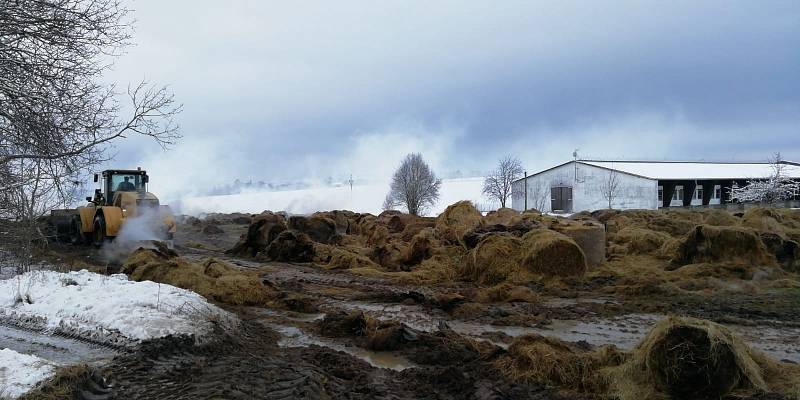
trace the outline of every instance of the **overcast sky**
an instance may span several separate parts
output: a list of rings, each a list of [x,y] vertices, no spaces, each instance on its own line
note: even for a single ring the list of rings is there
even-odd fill
[[[180,118],[184,140],[167,154],[148,141],[134,140],[118,146],[117,164],[142,165],[158,175],[181,173],[181,181],[212,184],[236,177],[270,180],[353,175],[357,178],[378,179],[388,176],[405,153],[419,150],[438,172],[488,170],[503,153],[517,155],[531,172],[571,158],[574,148],[584,157],[642,159],[764,159],[779,149],[786,158],[800,159],[800,1],[595,1],[521,2],[415,1],[313,2],[132,0],[136,20],[135,46],[119,59],[109,78],[124,84],[144,78],[169,85],[186,108]]]

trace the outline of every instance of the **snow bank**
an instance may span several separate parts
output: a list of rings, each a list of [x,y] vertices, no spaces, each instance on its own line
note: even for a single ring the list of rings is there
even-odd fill
[[[211,330],[215,321],[229,327],[235,320],[234,316],[209,303],[201,296],[193,292],[168,285],[148,281],[140,282],[129,281],[125,275],[106,276],[84,270],[76,272],[62,273],[50,271],[37,271],[0,281],[0,319],[19,325],[76,335],[108,343],[127,344],[141,340],[177,334],[187,334],[201,337]]]
[[[323,187],[298,190],[258,192],[230,195],[184,198],[181,202],[181,213],[195,215],[214,212],[227,213],[238,212],[259,213],[265,210],[284,211],[295,214],[308,214],[319,211],[342,209],[358,212],[377,214],[381,212],[384,200],[389,190],[389,184],[367,184],[353,186],[352,192],[350,186],[334,187]],[[483,177],[473,178],[447,179],[442,181],[439,201],[432,209],[428,210],[427,215],[438,215],[449,205],[462,200],[468,200],[483,208],[493,209],[498,207],[482,196]]]
[[[45,360],[35,356],[18,353],[9,349],[0,349],[0,398],[16,398],[29,391],[40,382],[51,377],[55,374],[55,367]]]

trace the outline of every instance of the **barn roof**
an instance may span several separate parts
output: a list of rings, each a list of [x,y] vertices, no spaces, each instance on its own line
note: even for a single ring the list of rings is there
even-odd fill
[[[632,175],[657,180],[697,180],[714,179],[718,180],[729,179],[752,179],[765,178],[774,174],[771,162],[720,162],[698,161],[636,161],[626,160],[622,161],[602,160],[577,160],[578,163],[613,170]],[[785,161],[780,162],[785,165],[783,173],[787,178],[800,178],[800,163]],[[533,176],[574,162],[569,161],[529,176]]]
[[[579,163],[620,171],[621,172],[653,179],[666,180],[722,179],[748,179],[765,178],[774,174],[772,163],[760,162],[708,162],[686,161],[612,161],[590,160],[578,160]],[[785,166],[784,171],[785,177],[800,178],[800,164],[792,162],[781,161]]]

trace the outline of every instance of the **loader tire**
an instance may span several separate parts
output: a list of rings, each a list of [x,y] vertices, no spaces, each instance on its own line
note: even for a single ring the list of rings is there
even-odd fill
[[[103,214],[95,216],[93,226],[94,224],[94,230],[92,235],[94,248],[101,248],[108,240],[106,234],[106,225],[104,217],[101,215]]]
[[[82,246],[88,244],[89,241],[87,235],[82,230],[82,224],[79,216],[74,216],[71,222],[69,240],[72,245],[77,246]]]

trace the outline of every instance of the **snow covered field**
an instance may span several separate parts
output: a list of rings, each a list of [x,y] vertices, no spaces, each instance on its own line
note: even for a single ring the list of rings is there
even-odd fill
[[[54,375],[55,371],[55,366],[45,360],[35,356],[18,353],[9,349],[0,349],[0,398],[14,398],[18,397],[32,389],[36,384]]]
[[[232,315],[208,303],[202,296],[190,291],[163,284],[129,281],[125,275],[104,276],[83,270],[77,272],[61,273],[50,271],[37,271],[0,281],[0,319],[16,324],[48,330],[65,332],[105,342],[123,344],[174,334],[192,334],[200,337],[212,329],[212,320],[234,321]]]
[[[181,201],[179,213],[193,215],[215,212],[226,213],[236,212],[259,213],[265,210],[284,211],[295,214],[308,214],[313,212],[340,209],[377,214],[381,212],[383,203],[389,188],[388,182],[383,184],[367,184],[353,186],[352,193],[349,186],[312,188],[299,190],[242,193],[242,194],[185,198]],[[481,191],[484,177],[471,178],[447,179],[442,181],[439,201],[436,206],[427,211],[427,215],[437,216],[449,205],[461,200],[468,200],[483,208],[493,209],[498,206],[484,198]]]

